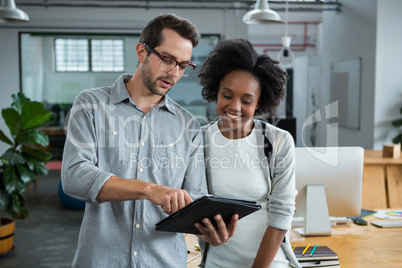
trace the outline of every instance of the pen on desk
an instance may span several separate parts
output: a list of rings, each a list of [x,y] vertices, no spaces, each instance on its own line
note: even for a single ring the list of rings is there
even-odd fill
[[[302,253],[302,257],[303,256],[309,247],[310,246],[310,242],[306,247]]]
[[[294,245],[292,249],[294,252],[296,245],[296,243],[294,243]]]
[[[315,245],[315,246],[312,251],[311,250],[310,256],[314,256],[313,255],[317,247],[317,245]]]

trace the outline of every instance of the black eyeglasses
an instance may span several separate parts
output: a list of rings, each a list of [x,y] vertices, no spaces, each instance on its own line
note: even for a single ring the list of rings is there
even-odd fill
[[[159,66],[161,70],[168,72],[172,70],[177,66],[179,66],[179,70],[180,74],[184,77],[188,77],[194,69],[198,66],[194,63],[190,61],[191,62],[180,62],[171,57],[163,55],[162,55],[152,48],[145,43],[142,43],[146,48],[149,52],[153,53],[161,59],[160,64]]]

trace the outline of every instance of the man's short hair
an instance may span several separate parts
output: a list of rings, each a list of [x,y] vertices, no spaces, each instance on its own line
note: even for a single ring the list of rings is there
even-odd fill
[[[153,48],[157,47],[163,43],[163,35],[162,31],[166,28],[172,29],[178,33],[182,37],[191,41],[194,48],[197,46],[200,35],[197,28],[193,23],[186,19],[177,16],[173,14],[164,14],[156,17],[147,23],[147,24],[142,31],[139,41],[141,43],[145,43]]]

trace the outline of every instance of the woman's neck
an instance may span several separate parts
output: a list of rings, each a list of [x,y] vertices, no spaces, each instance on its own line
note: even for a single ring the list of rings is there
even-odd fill
[[[240,127],[235,129],[229,128],[224,128],[224,127],[221,121],[219,122],[218,123],[218,127],[223,136],[228,139],[241,139],[246,137],[250,135],[253,130],[255,125],[254,120],[251,120],[244,125]]]

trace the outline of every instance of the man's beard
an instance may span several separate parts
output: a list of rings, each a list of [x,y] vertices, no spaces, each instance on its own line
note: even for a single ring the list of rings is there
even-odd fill
[[[152,93],[164,97],[168,92],[174,85],[174,80],[170,77],[159,77],[153,80],[152,79],[152,70],[149,65],[148,62],[148,57],[144,62],[141,71],[141,76],[144,84]],[[165,80],[171,82],[171,86],[169,89],[165,90],[160,90],[157,85],[157,80]]]

